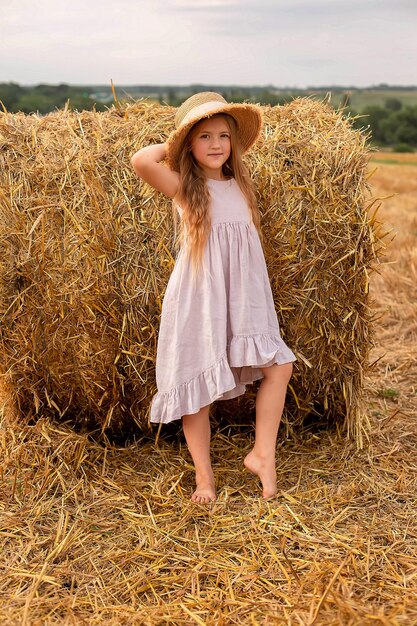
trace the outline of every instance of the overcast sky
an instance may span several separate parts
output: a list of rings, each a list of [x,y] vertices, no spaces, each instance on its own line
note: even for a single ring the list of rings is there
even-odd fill
[[[186,85],[191,83],[289,86],[302,87],[334,84],[364,86],[382,83],[417,85],[417,0],[28,0],[2,0],[0,7],[0,82],[14,81],[24,85],[40,83],[109,84],[112,78],[115,85],[154,84]]]

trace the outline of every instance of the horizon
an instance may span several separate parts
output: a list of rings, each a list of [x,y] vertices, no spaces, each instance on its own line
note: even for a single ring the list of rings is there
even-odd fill
[[[366,90],[387,88],[392,89],[417,89],[417,84],[400,84],[386,83],[370,84],[362,86],[358,85],[326,84],[318,85],[296,86],[283,86],[271,83],[258,83],[246,84],[236,83],[206,82],[196,83],[192,82],[188,83],[152,83],[148,82],[140,83],[123,83],[117,84],[113,82],[114,88],[123,87],[151,87],[186,88],[197,86],[209,86],[245,88],[270,88],[282,90],[304,90],[325,89],[329,88],[338,89],[351,89]],[[0,84],[17,84],[23,87],[35,87],[41,85],[53,86],[66,85],[76,87],[86,87],[90,86],[111,87],[113,83],[91,82],[87,82],[83,83],[63,81],[54,82],[46,81],[41,81],[33,83],[24,83],[17,81],[12,80],[8,81],[0,81]]]

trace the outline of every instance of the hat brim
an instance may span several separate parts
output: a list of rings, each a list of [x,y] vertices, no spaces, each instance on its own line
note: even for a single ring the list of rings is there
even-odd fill
[[[198,122],[220,113],[227,113],[235,119],[237,126],[237,132],[242,151],[242,153],[246,153],[257,140],[261,133],[263,122],[263,117],[261,108],[255,105],[249,104],[224,104],[220,102],[213,104],[209,111],[197,111],[201,107],[196,107],[195,112],[175,130],[169,136],[166,143],[166,160],[169,168],[179,172],[179,161],[183,145],[187,135],[193,126]]]

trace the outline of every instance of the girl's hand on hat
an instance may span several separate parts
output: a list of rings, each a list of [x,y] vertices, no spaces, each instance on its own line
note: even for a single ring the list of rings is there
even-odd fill
[[[179,188],[179,174],[160,163],[166,158],[166,143],[161,144],[156,144],[144,147],[135,153],[131,158],[131,164],[137,176],[168,197],[174,198]]]

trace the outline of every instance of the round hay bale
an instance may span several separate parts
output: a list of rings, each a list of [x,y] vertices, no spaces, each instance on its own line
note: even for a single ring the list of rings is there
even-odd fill
[[[146,431],[151,398],[156,392],[154,372],[159,319],[164,291],[175,261],[171,201],[137,179],[130,165],[130,156],[143,145],[164,141],[173,126],[173,108],[140,102],[100,113],[62,110],[44,116],[0,113],[0,264],[0,326],[4,374],[19,411],[31,415],[51,413],[60,419],[114,433],[129,433],[134,426]],[[349,121],[326,104],[300,97],[284,107],[263,107],[266,122],[262,140],[246,160],[256,182],[264,237],[264,249],[283,337],[299,358],[290,388],[284,421],[288,428],[311,413],[342,421],[356,437],[364,427],[361,401],[363,374],[371,345],[367,279],[376,253],[373,230],[366,209],[366,168],[369,157],[365,134],[353,129]],[[242,398],[214,404],[213,414],[223,419],[245,417],[254,410],[256,383]]]

